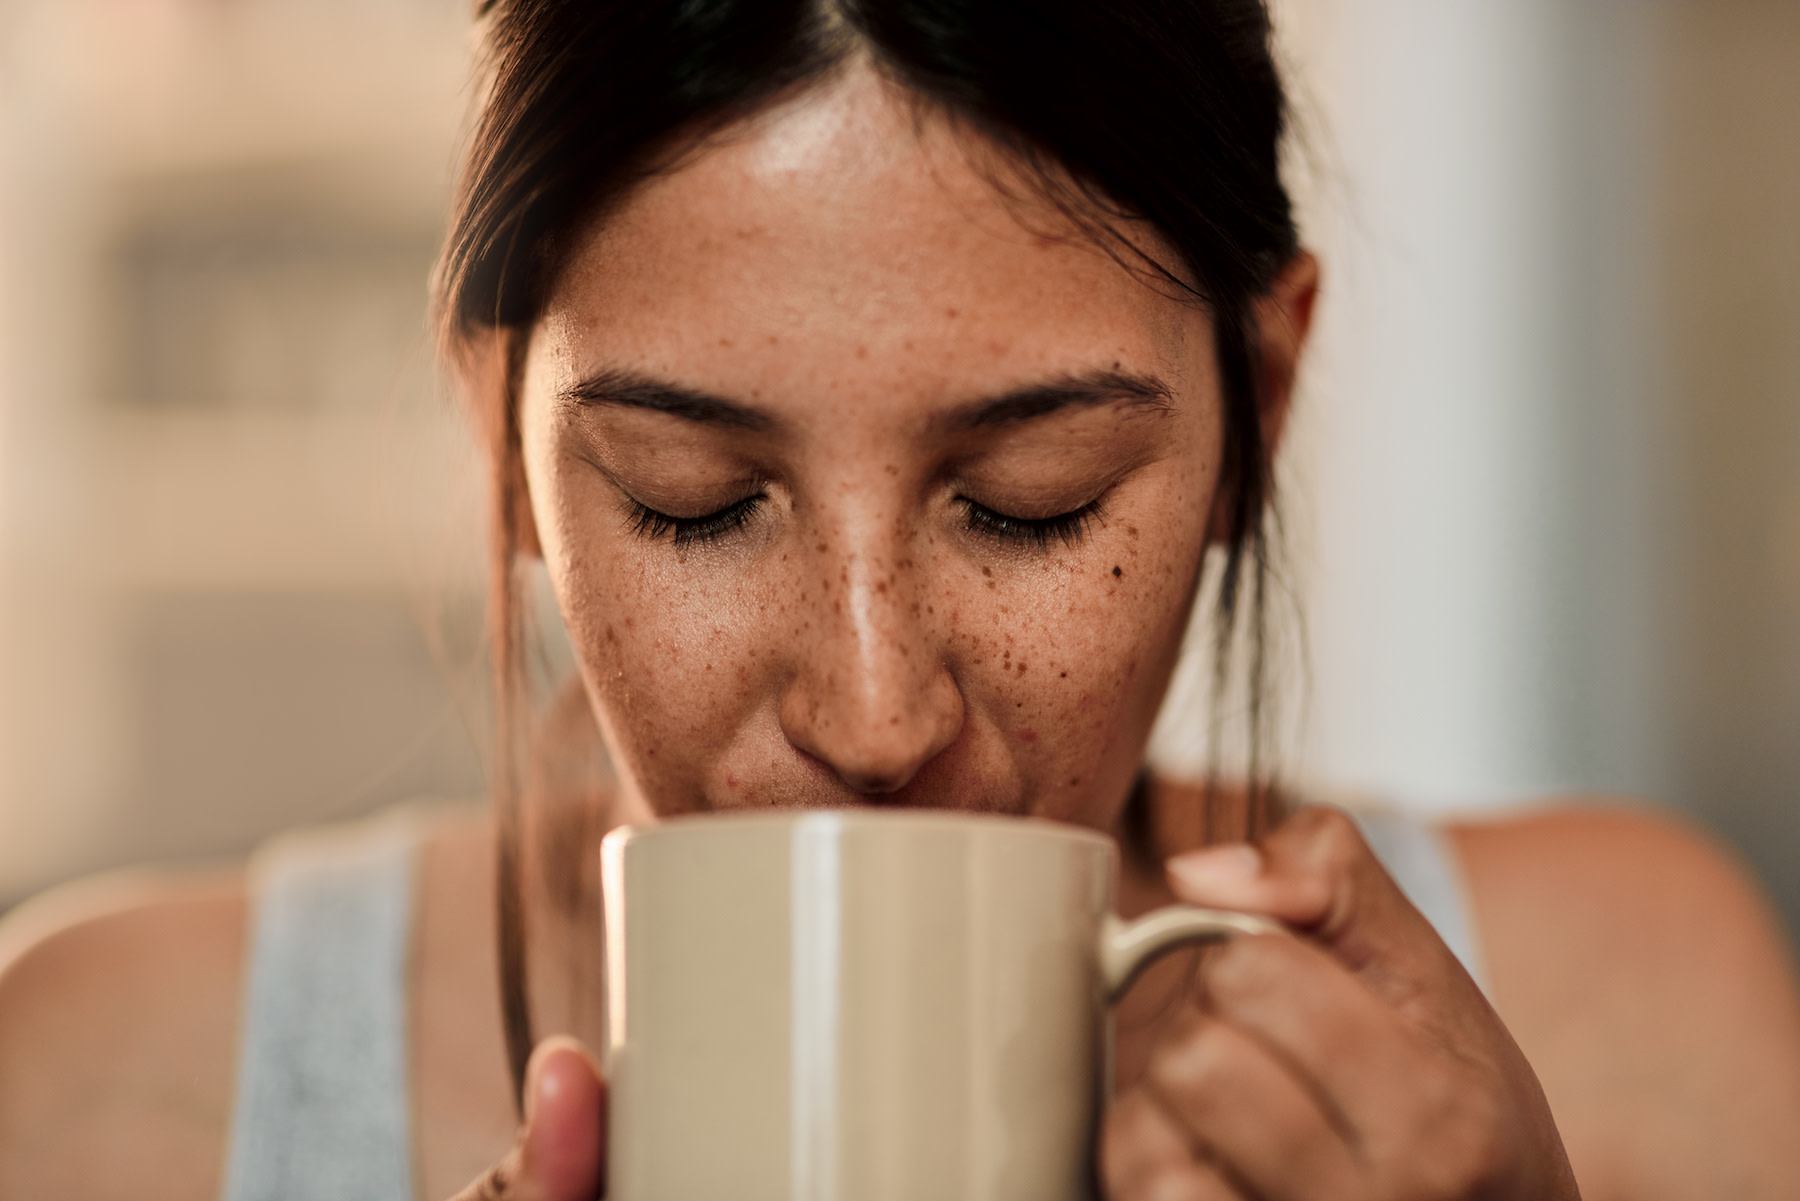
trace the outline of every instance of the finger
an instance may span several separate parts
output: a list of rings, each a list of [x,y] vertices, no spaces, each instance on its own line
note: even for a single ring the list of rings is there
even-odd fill
[[[1289,1065],[1245,1031],[1217,1018],[1194,1014],[1184,1018],[1154,1052],[1145,1077],[1145,1090],[1179,1123],[1192,1143],[1206,1148],[1232,1178],[1243,1181],[1252,1195],[1271,1200],[1356,1196],[1363,1167],[1345,1135],[1312,1089],[1295,1075]]]
[[[1213,1166],[1197,1158],[1185,1129],[1140,1086],[1122,1095],[1107,1111],[1101,1139],[1101,1165],[1105,1194],[1109,1201],[1238,1201],[1239,1195]]]
[[[1353,1148],[1366,1146],[1370,1135],[1409,1107],[1404,1104],[1441,1065],[1399,1014],[1329,954],[1306,940],[1274,936],[1235,939],[1206,957],[1197,969],[1197,981],[1215,1020],[1251,1039],[1282,1064]]]
[[[581,1044],[569,1037],[552,1037],[536,1046],[527,1069],[525,1092],[525,1120],[514,1149],[503,1162],[459,1195],[458,1201],[588,1201],[601,1195],[604,1170],[605,1090],[596,1067]]]
[[[1391,1003],[1404,1001],[1422,989],[1433,990],[1467,976],[1426,919],[1411,904],[1371,852],[1349,815],[1331,807],[1309,806],[1296,811],[1256,847],[1240,844],[1185,853],[1168,861],[1168,879],[1177,896],[1191,904],[1267,914],[1310,935]]]
[[[527,1073],[526,1120],[523,1166],[527,1178],[539,1188],[545,1201],[599,1196],[603,1182],[606,1093],[597,1068],[583,1046],[571,1037],[552,1037],[535,1048]]]

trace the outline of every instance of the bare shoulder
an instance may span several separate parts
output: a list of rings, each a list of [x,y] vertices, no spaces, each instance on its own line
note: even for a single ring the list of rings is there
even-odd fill
[[[0,922],[0,1201],[34,1197],[210,1198],[217,1195],[232,1089],[246,906],[241,870],[181,874],[120,874],[67,886],[25,903]]]
[[[1453,827],[1451,834],[1465,869],[1490,970],[1493,1003],[1538,1072],[1588,1197],[1787,1197],[1800,1191],[1800,999],[1787,940],[1748,871],[1716,844],[1680,822],[1641,809],[1590,804]]]

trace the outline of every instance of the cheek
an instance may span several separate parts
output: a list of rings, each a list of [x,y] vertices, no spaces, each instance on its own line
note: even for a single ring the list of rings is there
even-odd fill
[[[677,562],[664,544],[639,544],[632,536],[586,530],[571,522],[563,526],[561,552],[550,569],[580,664],[621,768],[638,777],[647,795],[674,797],[699,790],[707,761],[750,721],[758,707],[773,708],[780,634],[796,620],[780,588],[730,561],[700,570]]]
[[[980,589],[962,594],[954,610],[965,694],[988,715],[1040,794],[1069,794],[1071,790],[1108,792],[1121,773],[1133,772],[1180,646],[1203,545],[1200,528],[1158,531],[1154,541],[1133,521],[1120,521],[1091,551],[1005,584],[986,579]],[[1087,811],[1087,801],[1069,799],[1051,808]]]

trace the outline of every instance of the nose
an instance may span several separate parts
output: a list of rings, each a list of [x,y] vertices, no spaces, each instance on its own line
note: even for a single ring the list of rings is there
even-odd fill
[[[935,637],[923,579],[901,538],[861,540],[842,536],[835,547],[822,541],[806,570],[809,579],[827,582],[825,589],[806,588],[810,621],[798,649],[796,668],[781,700],[780,721],[788,742],[824,763],[851,791],[865,795],[891,794],[905,787],[927,763],[958,739],[964,720],[963,699]]]

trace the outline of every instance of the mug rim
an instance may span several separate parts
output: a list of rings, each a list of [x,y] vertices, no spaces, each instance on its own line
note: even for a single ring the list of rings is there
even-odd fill
[[[883,808],[852,806],[794,806],[752,810],[708,811],[681,814],[646,825],[619,825],[604,835],[603,844],[638,842],[704,830],[717,831],[726,826],[802,826],[813,824],[843,828],[857,826],[893,826],[917,829],[952,828],[961,830],[978,829],[995,834],[1094,843],[1116,851],[1116,840],[1092,828],[1032,815],[931,808]]]

